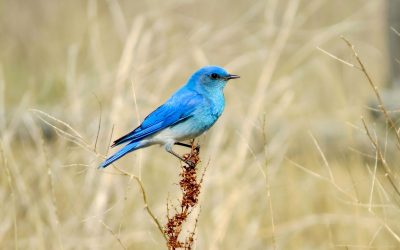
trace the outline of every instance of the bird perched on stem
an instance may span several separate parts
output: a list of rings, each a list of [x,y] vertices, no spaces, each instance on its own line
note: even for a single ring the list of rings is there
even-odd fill
[[[151,113],[145,118],[141,125],[129,133],[114,141],[111,147],[123,144],[127,144],[126,145],[99,165],[99,168],[105,168],[128,153],[138,149],[157,144],[163,145],[165,150],[190,166],[194,165],[190,160],[185,159],[173,151],[173,145],[178,145],[188,147],[192,146],[188,144],[182,143],[182,141],[193,139],[197,137],[206,131],[213,125],[223,112],[225,104],[223,90],[226,84],[229,80],[239,78],[238,75],[229,74],[225,69],[217,66],[205,66],[196,71],[183,86],[172,95],[166,102]]]

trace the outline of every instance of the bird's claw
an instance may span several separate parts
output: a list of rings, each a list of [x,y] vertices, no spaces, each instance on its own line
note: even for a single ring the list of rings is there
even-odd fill
[[[200,153],[200,146],[198,143],[194,148],[194,150],[198,153]]]
[[[196,164],[196,163],[190,160],[186,160],[185,163],[191,168],[195,168]]]

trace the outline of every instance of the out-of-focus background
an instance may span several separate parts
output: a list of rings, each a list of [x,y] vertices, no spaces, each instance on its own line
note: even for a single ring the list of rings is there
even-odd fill
[[[0,249],[165,249],[164,239],[146,212],[140,191],[135,181],[119,174],[111,167],[104,170],[96,169],[103,155],[113,153],[108,148],[110,141],[133,129],[149,112],[159,105],[199,67],[209,64],[221,65],[242,78],[228,84],[225,91],[227,108],[216,125],[198,140],[202,146],[200,172],[208,165],[202,189],[195,245],[200,249],[400,249],[400,198],[394,187],[398,184],[400,154],[393,131],[376,108],[376,97],[364,74],[356,68],[334,59],[329,54],[358,66],[351,50],[339,36],[343,35],[355,46],[373,81],[384,96],[392,96],[396,105],[394,72],[399,65],[396,49],[400,42],[396,21],[388,15],[397,8],[382,0],[330,1],[326,0],[208,1],[173,0],[162,1],[89,0],[85,1],[1,0],[0,5],[0,208]],[[166,205],[168,198],[172,204],[179,198],[178,180],[180,163],[159,147],[151,147],[129,155],[115,165],[140,177],[146,190],[149,205],[162,223],[166,222]],[[359,117],[364,117],[372,139],[381,147],[376,151]],[[192,221],[184,227],[184,233],[194,227]],[[387,178],[388,168],[393,178]],[[383,164],[378,153],[386,159]],[[388,110],[395,116],[397,110]]]

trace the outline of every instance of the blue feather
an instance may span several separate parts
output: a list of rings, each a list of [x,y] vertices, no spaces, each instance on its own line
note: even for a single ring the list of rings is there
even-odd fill
[[[102,163],[98,168],[104,168],[111,164],[115,161],[119,159],[128,153],[140,148],[141,147],[141,143],[139,142],[133,142],[128,144],[114,154]]]
[[[126,135],[118,139],[113,142],[112,147],[122,144],[129,141],[138,141],[142,139],[158,132],[165,128],[175,125],[189,118],[198,105],[202,103],[203,97],[195,92],[185,92],[180,89],[164,104],[147,116],[141,125]],[[178,95],[179,101],[176,100]]]

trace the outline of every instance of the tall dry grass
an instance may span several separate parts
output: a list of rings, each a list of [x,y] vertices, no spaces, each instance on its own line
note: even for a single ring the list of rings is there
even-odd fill
[[[382,89],[387,80],[385,33],[389,28],[384,21],[384,2],[355,0],[343,2],[321,0],[251,1],[163,1],[130,2],[113,0],[101,1],[39,1],[2,0],[0,11],[0,49],[0,198],[4,201],[0,207],[0,249],[165,249],[165,241],[144,206],[141,189],[132,175],[138,178],[146,191],[148,205],[161,224],[166,224],[166,204],[168,198],[179,197],[179,162],[159,148],[154,147],[131,154],[118,162],[117,167],[131,174],[126,176],[112,167],[99,172],[96,168],[102,157],[107,154],[110,140],[134,128],[143,117],[166,99],[195,69],[206,64],[218,64],[241,76],[241,80],[226,87],[226,110],[216,125],[199,139],[202,146],[200,169],[209,164],[196,213],[200,211],[195,240],[195,249],[395,249],[400,248],[399,197],[394,188],[398,184],[394,178],[393,183],[386,177],[385,163],[394,176],[398,175],[399,152],[391,124],[369,118],[369,102],[375,95],[364,74],[357,69],[326,55],[326,53],[359,67],[353,52],[338,36],[343,35],[355,46],[374,84]]]

